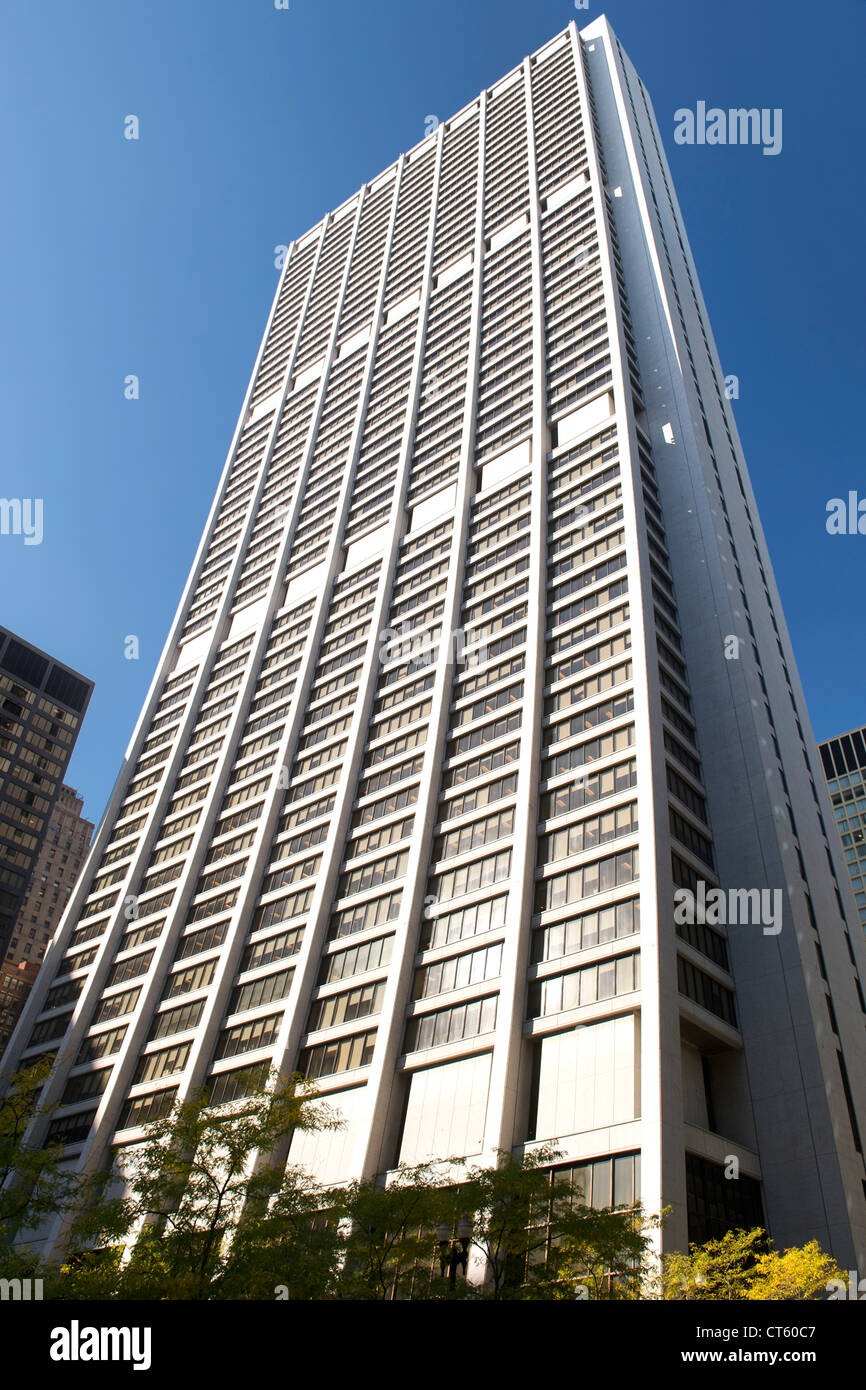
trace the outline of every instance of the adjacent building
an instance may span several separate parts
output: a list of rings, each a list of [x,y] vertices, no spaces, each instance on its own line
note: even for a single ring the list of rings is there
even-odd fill
[[[861,727],[845,734],[826,740],[819,745],[823,766],[846,861],[861,925],[866,933],[866,727]]]
[[[22,960],[15,962],[5,960],[0,963],[0,1057],[8,1043],[32,987],[39,973],[39,963]]]
[[[62,784],[59,791],[33,866],[30,882],[13,928],[6,954],[7,963],[42,961],[48,944],[58,925],[86,857],[95,825],[83,818],[83,800],[75,789]]]
[[[63,780],[92,691],[93,683],[4,628],[0,628],[0,960],[41,959],[45,947],[44,932],[37,927],[32,936],[18,937],[16,946],[9,945],[40,855],[59,798],[63,797]]]
[[[390,1173],[398,1164],[556,1145],[555,1171],[595,1202],[672,1208],[662,1239],[671,1247],[760,1221],[781,1246],[817,1237],[845,1267],[866,1267],[866,954],[720,362],[648,93],[606,21],[560,33],[291,244],[211,514],[108,810],[10,1049],[10,1062],[58,1053],[45,1101],[58,1104],[47,1131],[82,1172],[108,1167],[175,1099],[204,1084],[224,1103],[277,1067],[311,1077],[346,1120],[343,1130],[293,1137],[287,1156],[326,1182]],[[42,1233],[45,1251],[61,1236],[58,1223]]]
[[[50,941],[61,918],[85,859],[94,828],[93,824],[83,818],[83,800],[74,789],[64,785],[60,788],[31,873],[30,883],[13,926],[5,959],[0,966],[0,1055],[7,1044]]]

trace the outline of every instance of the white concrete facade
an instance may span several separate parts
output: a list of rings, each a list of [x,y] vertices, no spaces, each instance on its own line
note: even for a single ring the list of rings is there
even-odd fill
[[[291,246],[223,477],[180,607],[94,848],[3,1065],[58,1051],[46,1098],[61,1103],[50,1129],[82,1171],[105,1167],[161,1108],[206,1083],[222,1097],[269,1065],[310,1075],[347,1120],[337,1137],[295,1136],[287,1153],[328,1183],[457,1153],[475,1161],[552,1142],[597,1203],[641,1199],[648,1210],[673,1209],[663,1237],[672,1249],[729,1225],[764,1219],[780,1245],[817,1237],[845,1267],[866,1265],[864,953],[838,848],[824,834],[830,810],[718,359],[649,100],[605,19],[579,33],[573,24]],[[752,924],[676,929],[673,890],[697,885],[782,893],[781,931]],[[741,639],[737,660],[724,656],[728,636]]]

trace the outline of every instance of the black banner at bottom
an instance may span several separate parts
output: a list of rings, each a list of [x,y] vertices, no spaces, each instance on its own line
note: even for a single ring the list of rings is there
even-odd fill
[[[420,1378],[461,1362],[467,1369],[482,1356],[486,1375],[498,1365],[514,1374],[514,1356],[526,1334],[543,1339],[525,1347],[540,1373],[559,1352],[572,1365],[601,1360],[617,1371],[738,1366],[776,1368],[803,1366],[825,1374],[850,1367],[862,1353],[866,1316],[836,1303],[866,1303],[866,1297],[816,1302],[501,1302],[435,1303],[303,1302],[40,1302],[7,1297],[0,1299],[0,1318],[6,1346],[24,1354],[20,1373],[59,1386],[76,1374],[158,1376],[187,1372],[224,1379],[237,1369],[254,1378],[273,1369],[293,1376],[310,1370],[332,1382],[353,1365],[379,1366],[378,1375]],[[418,1360],[411,1372],[406,1360],[406,1335],[426,1338],[427,1354],[417,1345]]]

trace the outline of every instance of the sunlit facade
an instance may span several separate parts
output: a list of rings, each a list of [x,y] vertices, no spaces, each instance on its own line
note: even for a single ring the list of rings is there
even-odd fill
[[[719,362],[648,95],[603,18],[579,33],[573,24],[291,245],[217,496],[173,626],[94,848],[11,1048],[15,1061],[57,1050],[50,1134],[85,1171],[105,1166],[177,1098],[206,1083],[225,1102],[275,1067],[309,1076],[346,1120],[341,1131],[294,1136],[287,1155],[327,1183],[457,1154],[478,1161],[551,1143],[590,1200],[672,1208],[663,1239],[673,1248],[736,1225],[766,1222],[780,1244],[818,1237],[844,1263],[866,1266],[864,952],[818,760]],[[777,921],[675,920],[674,891],[780,893]]]

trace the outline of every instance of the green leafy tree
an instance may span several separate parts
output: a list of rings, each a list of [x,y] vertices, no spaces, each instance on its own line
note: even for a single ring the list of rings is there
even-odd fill
[[[473,1215],[472,1245],[483,1256],[487,1273],[485,1295],[495,1300],[518,1296],[526,1284],[534,1282],[538,1275],[535,1267],[543,1261],[548,1245],[552,1192],[549,1163],[559,1155],[554,1149],[545,1148],[519,1158],[506,1151],[499,1151],[498,1162],[488,1167],[470,1169],[467,1180],[458,1187],[458,1206]]]
[[[403,1168],[386,1184],[361,1180],[341,1189],[321,1189],[307,1173],[278,1161],[293,1130],[337,1127],[340,1121],[297,1076],[284,1078],[272,1073],[263,1088],[227,1104],[211,1105],[207,1089],[191,1096],[147,1127],[145,1140],[120,1160],[126,1195],[111,1198],[112,1173],[85,1178],[61,1171],[61,1147],[35,1147],[24,1142],[30,1120],[41,1113],[39,1097],[51,1064],[48,1059],[18,1076],[0,1107],[0,1174],[9,1179],[0,1196],[0,1231],[12,1273],[45,1273],[48,1297],[71,1299],[330,1299],[386,1301],[395,1299],[637,1297],[645,1274],[649,1241],[641,1211],[601,1211],[585,1206],[580,1193],[550,1180],[557,1152],[549,1147],[518,1159],[504,1152],[492,1166],[472,1168],[463,1181],[446,1180],[447,1169],[433,1163]],[[488,1277],[483,1285],[440,1277],[440,1225],[454,1233],[468,1219],[472,1246],[482,1257]],[[56,1213],[67,1222],[67,1256],[60,1267],[48,1267],[31,1255],[13,1256],[13,1235]]]
[[[5,1276],[13,1277],[37,1272],[40,1262],[23,1241],[16,1246],[16,1239],[40,1226],[43,1221],[66,1210],[81,1188],[81,1180],[61,1168],[62,1146],[33,1144],[26,1136],[31,1122],[50,1115],[57,1105],[42,1105],[40,1096],[55,1059],[46,1057],[16,1072],[0,1102],[0,1259]]]
[[[293,1209],[283,1166],[265,1161],[253,1171],[254,1161],[261,1155],[269,1156],[294,1129],[335,1128],[340,1122],[328,1108],[315,1103],[317,1094],[297,1076],[282,1078],[272,1074],[263,1089],[222,1105],[212,1106],[206,1088],[175,1104],[165,1116],[148,1124],[146,1141],[134,1149],[123,1171],[129,1195],[119,1200],[82,1203],[70,1232],[70,1249],[80,1252],[63,1266],[59,1296],[194,1299],[220,1297],[223,1279],[243,1298],[240,1268],[244,1258],[247,1278],[251,1278],[249,1256],[274,1195],[285,1225]],[[236,1261],[232,1264],[232,1241],[248,1208],[252,1233],[241,1240]],[[300,1188],[294,1204],[298,1214],[302,1203]],[[87,1254],[87,1245],[101,1247],[95,1254]]]
[[[644,1295],[650,1272],[652,1241],[648,1231],[660,1225],[660,1218],[648,1218],[639,1206],[627,1210],[595,1209],[578,1201],[568,1208],[555,1199],[552,1214],[552,1247],[548,1263],[550,1273],[548,1281],[553,1296],[599,1300],[639,1299]]]
[[[459,1205],[475,1213],[472,1242],[483,1257],[488,1275],[483,1294],[490,1299],[636,1298],[648,1274],[652,1240],[645,1231],[651,1224],[639,1208],[624,1210],[598,1209],[586,1205],[579,1190],[552,1180],[550,1166],[561,1155],[548,1145],[521,1159],[502,1151],[495,1166],[474,1170],[459,1191]]]
[[[248,1213],[235,1230],[215,1295],[223,1299],[247,1300],[276,1298],[284,1301],[316,1300],[335,1297],[343,1253],[343,1237],[340,1226],[340,1210],[335,1208],[334,1195],[318,1187],[302,1169],[291,1167],[282,1172],[279,1189],[253,1213]]]
[[[435,1296],[442,1290],[431,1290],[431,1270],[436,1250],[435,1231],[440,1222],[451,1214],[454,1202],[454,1189],[446,1187],[431,1164],[401,1168],[391,1183],[384,1187],[373,1181],[356,1182],[332,1194],[333,1209],[343,1220],[345,1232],[344,1259],[337,1289],[337,1297],[380,1301]]]

